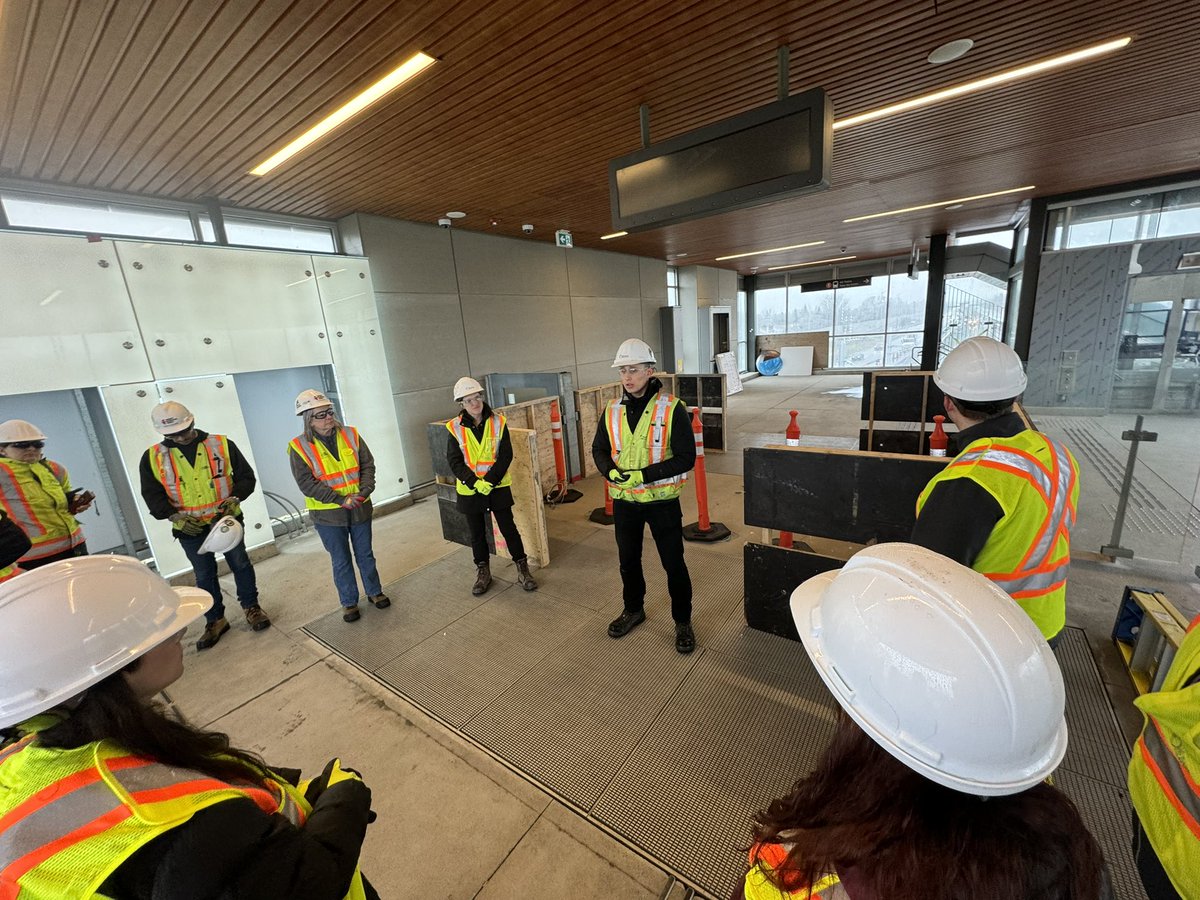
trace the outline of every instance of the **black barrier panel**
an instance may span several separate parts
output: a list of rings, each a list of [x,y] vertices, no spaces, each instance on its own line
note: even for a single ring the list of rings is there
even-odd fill
[[[438,485],[438,505],[443,537],[446,540],[466,546],[471,546],[470,532],[465,515],[457,509],[456,499],[446,499],[442,494],[442,489],[446,485]],[[486,534],[490,554],[495,554],[495,549],[493,531],[489,528]]]
[[[744,549],[744,606],[746,623],[753,628],[798,641],[799,637],[792,618],[789,602],[791,594],[798,585],[812,576],[841,567],[845,563],[841,559],[768,545],[746,542]]]
[[[430,423],[427,427],[427,438],[434,475],[453,481],[455,477],[446,458],[447,441],[450,435],[444,424]]]
[[[820,449],[803,447],[786,449],[752,448],[744,449],[744,522],[749,525],[857,543],[907,541],[915,521],[915,501],[929,480],[945,466],[949,459]]]
[[[865,429],[860,429],[859,438],[859,450],[915,455],[919,453],[920,432],[882,429],[875,428],[872,433]],[[869,432],[871,436],[871,445],[867,446]]]
[[[922,422],[922,394],[924,394],[925,412],[924,421],[931,422],[933,415],[944,414],[943,401],[944,394],[934,383],[932,378],[919,374],[886,374],[874,373],[874,401],[873,418],[875,422]],[[872,377],[869,373],[864,376],[864,388],[861,417],[866,420],[871,418]]]

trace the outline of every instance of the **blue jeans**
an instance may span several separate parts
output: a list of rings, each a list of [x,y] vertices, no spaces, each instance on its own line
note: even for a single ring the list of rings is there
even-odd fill
[[[351,557],[351,547],[367,596],[373,596],[383,593],[372,547],[372,522],[368,520],[360,523],[347,526],[313,524],[325,548],[331,557],[334,584],[337,590],[340,604],[345,608],[357,605],[359,597],[358,589]]]
[[[218,580],[216,554],[198,552],[205,536],[194,536],[180,535],[179,541],[193,569],[197,586],[211,594],[214,600],[213,606],[205,615],[206,621],[210,623],[224,616],[225,611],[221,588]],[[258,605],[258,594],[255,573],[243,541],[223,555],[234,577],[238,600],[244,610]]]

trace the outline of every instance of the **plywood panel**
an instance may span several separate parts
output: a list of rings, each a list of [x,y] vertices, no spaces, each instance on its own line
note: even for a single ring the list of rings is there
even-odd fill
[[[542,467],[536,433],[530,430],[518,428],[509,428],[513,447],[513,462],[510,468],[514,501],[513,514],[527,554],[535,564],[544,567],[550,564],[549,538],[546,523],[543,498],[545,486],[540,474]],[[512,558],[499,529],[494,527],[495,548],[497,555]]]
[[[813,347],[813,369],[820,369],[827,368],[829,364],[829,332],[820,331],[766,335],[758,335],[755,340],[755,357],[766,350],[780,350],[784,347]]]

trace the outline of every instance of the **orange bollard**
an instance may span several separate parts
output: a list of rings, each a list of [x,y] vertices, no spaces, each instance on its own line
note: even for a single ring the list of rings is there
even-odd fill
[[[609,483],[607,479],[603,479],[605,502],[603,508],[597,507],[589,514],[589,520],[595,523],[603,525],[612,525],[614,522],[613,499],[609,491]]]
[[[794,545],[793,536],[790,531],[781,531],[779,536],[778,545],[779,547],[791,549]]]
[[[559,401],[555,399],[551,401],[550,416],[551,428],[556,470],[556,483],[545,498],[545,502],[553,504],[575,502],[582,496],[581,492],[569,488],[562,430],[562,424],[559,408]]]
[[[684,540],[708,542],[713,542],[728,539],[732,534],[724,524],[710,522],[708,511],[708,501],[703,440],[703,427],[700,417],[699,407],[693,409],[692,426],[696,448],[695,478],[699,521],[683,527]]]
[[[797,421],[798,410],[789,410],[790,421],[785,430],[785,441],[787,446],[800,446],[801,429]],[[781,531],[778,540],[778,546],[784,548],[793,548],[793,534],[788,531]]]

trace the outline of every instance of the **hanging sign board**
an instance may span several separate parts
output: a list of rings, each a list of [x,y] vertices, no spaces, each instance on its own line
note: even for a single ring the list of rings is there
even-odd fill
[[[866,286],[870,286],[872,282],[871,275],[862,277],[850,278],[804,283],[800,285],[802,293],[807,292],[832,290],[838,288],[844,288]]]

